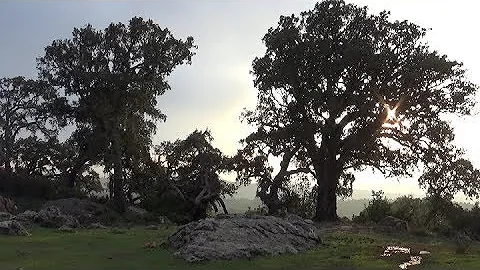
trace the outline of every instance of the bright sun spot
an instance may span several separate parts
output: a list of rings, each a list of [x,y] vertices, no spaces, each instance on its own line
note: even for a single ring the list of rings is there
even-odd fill
[[[397,114],[398,103],[397,105],[395,105],[392,109],[391,106],[388,104],[384,104],[385,110],[386,108],[387,115],[384,121],[384,127],[401,127],[400,119]]]
[[[396,112],[396,108],[395,106],[392,110],[389,105],[385,104],[385,107],[387,111],[387,117],[386,121],[395,121],[397,119]]]

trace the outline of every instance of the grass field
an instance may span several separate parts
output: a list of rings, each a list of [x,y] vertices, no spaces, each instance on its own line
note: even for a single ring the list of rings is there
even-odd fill
[[[396,257],[391,258],[379,257],[386,245],[400,245],[410,247],[414,250],[427,250],[433,253],[423,260],[422,266],[415,266],[410,269],[480,269],[480,246],[474,244],[466,254],[459,255],[455,254],[455,245],[445,240],[430,237],[424,238],[401,236],[396,237],[374,234],[332,233],[324,235],[324,244],[315,250],[295,255],[286,255],[266,257],[250,260],[208,262],[192,264],[173,258],[173,251],[161,247],[153,248],[144,248],[145,243],[152,241],[159,243],[163,242],[174,229],[147,230],[141,226],[130,229],[118,230],[103,229],[87,230],[81,230],[75,233],[62,233],[52,229],[36,228],[32,230],[32,236],[24,237],[4,236],[0,237],[0,269],[4,270],[23,269],[77,269],[181,269],[399,269],[398,264],[402,262],[404,258]]]

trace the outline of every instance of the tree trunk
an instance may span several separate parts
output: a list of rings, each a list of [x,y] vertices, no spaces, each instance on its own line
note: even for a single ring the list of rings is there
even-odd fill
[[[12,136],[10,131],[7,129],[5,132],[5,153],[4,168],[7,173],[12,173],[13,169],[12,170],[11,162],[13,158],[13,152],[12,147],[13,149],[14,140],[11,139]]]
[[[112,144],[114,168],[113,179],[113,201],[115,206],[120,213],[125,212],[126,208],[126,198],[123,186],[123,174],[122,153],[120,143],[118,137],[118,133],[113,136]]]
[[[340,174],[338,171],[336,162],[335,157],[331,157],[324,159],[320,159],[320,162],[314,162],[314,168],[316,173],[317,183],[317,196],[315,216],[314,219],[317,221],[334,221],[338,219],[337,212],[337,203],[336,192]]]
[[[336,188],[338,180],[333,177],[326,178],[317,179],[317,198],[316,205],[315,220],[320,221],[334,221],[338,219],[337,212]]]
[[[262,183],[260,183],[260,188],[257,193],[257,195],[262,201],[266,206],[268,209],[268,214],[270,215],[274,215],[278,214],[279,210],[281,209],[281,205],[280,201],[278,197],[278,188],[281,183],[279,183],[277,178],[278,177],[274,178],[272,182],[266,181]]]
[[[72,188],[76,187],[75,186],[76,181],[77,177],[80,172],[86,161],[82,160],[78,160],[68,174],[67,183],[67,187]]]

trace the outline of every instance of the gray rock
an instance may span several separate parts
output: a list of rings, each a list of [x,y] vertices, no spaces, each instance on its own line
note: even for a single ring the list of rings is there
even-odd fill
[[[88,226],[88,228],[93,229],[108,229],[108,227],[98,222],[94,223],[93,223]]]
[[[290,216],[285,219],[269,216],[247,216],[231,215],[227,217],[222,216],[222,218],[209,218],[184,225],[175,233],[168,238],[170,246],[176,249],[175,255],[187,261],[191,262],[207,260],[226,260],[248,258],[263,255],[270,255],[286,253],[296,253],[310,249],[322,243],[321,239],[315,226],[296,216]]]
[[[30,234],[22,224],[17,221],[13,220],[8,220],[10,221],[4,221],[0,222],[0,234],[8,235],[23,236],[29,236]]]
[[[408,223],[405,221],[391,216],[387,216],[384,218],[377,224],[380,228],[380,230],[390,232],[407,232],[408,230]]]
[[[78,220],[81,224],[86,225],[93,223],[100,222],[104,222],[106,219],[113,218],[115,215],[114,211],[110,209],[105,205],[93,202],[87,199],[73,198],[64,198],[62,199],[54,200],[46,202],[41,208],[42,209],[52,206],[57,207],[61,212],[63,214],[72,216]]]
[[[128,206],[126,210],[125,215],[128,220],[135,221],[140,220],[144,220],[148,213],[148,211],[142,208],[134,206]]]
[[[47,206],[39,211],[37,216],[35,220],[36,223],[43,227],[54,228],[58,228],[64,225],[70,227],[75,228],[79,226],[78,220],[74,217],[70,215],[66,215],[62,213],[58,207],[54,206]]]
[[[74,233],[77,231],[73,228],[65,225],[63,225],[57,229],[62,232],[72,233]]]
[[[163,225],[172,225],[174,224],[168,217],[164,216],[158,216],[158,222]]]
[[[0,212],[0,222],[2,221],[6,221],[11,220],[14,216],[11,214],[7,212]]]
[[[144,229],[149,230],[159,230],[159,226],[157,225],[148,225],[144,227],[146,228]]]
[[[34,211],[30,210],[27,210],[19,214],[15,217],[15,220],[24,221],[32,221],[36,219],[38,215],[38,213]]]

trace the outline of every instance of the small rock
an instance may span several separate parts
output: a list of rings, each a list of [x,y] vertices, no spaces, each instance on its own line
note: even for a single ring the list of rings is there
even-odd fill
[[[7,221],[12,219],[13,217],[13,215],[7,212],[0,212],[0,222],[3,221]]]
[[[73,228],[65,225],[63,225],[57,229],[62,232],[72,233],[74,233],[77,231]]]
[[[151,248],[149,249],[157,248],[158,245],[156,241],[150,241],[152,242],[148,242],[144,244],[144,248]]]
[[[0,222],[0,234],[10,235],[21,236],[29,236],[30,234],[22,224],[15,220],[11,220],[7,221],[4,221]]]
[[[103,225],[103,224],[96,222],[98,223],[93,223],[88,226],[89,229],[108,229],[108,227]]]
[[[145,226],[145,229],[150,230],[158,230],[159,228],[159,226],[155,225],[149,225]]]

